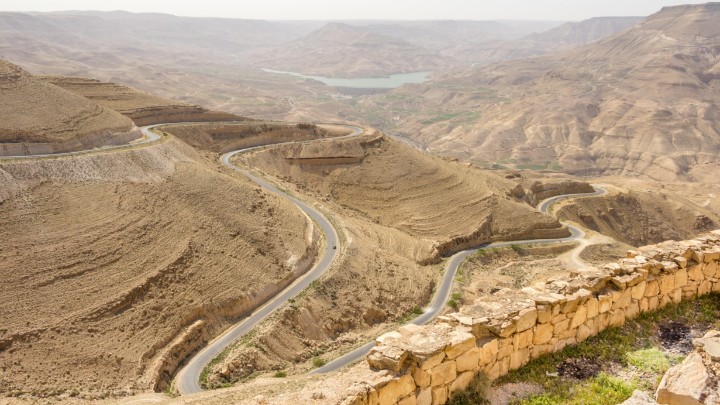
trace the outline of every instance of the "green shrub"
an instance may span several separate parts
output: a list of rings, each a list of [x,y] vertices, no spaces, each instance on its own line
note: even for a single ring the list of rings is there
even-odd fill
[[[326,360],[319,356],[317,356],[313,358],[312,363],[314,367],[318,368],[323,366],[328,363],[327,362]]]

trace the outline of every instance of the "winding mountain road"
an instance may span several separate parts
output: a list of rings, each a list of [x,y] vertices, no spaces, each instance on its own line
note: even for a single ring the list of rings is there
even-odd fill
[[[230,152],[221,156],[220,161],[223,165],[241,173],[265,189],[287,199],[294,204],[319,225],[326,241],[325,251],[311,270],[299,278],[280,293],[255,310],[252,314],[230,328],[211,342],[194,356],[190,360],[178,373],[175,379],[175,386],[180,393],[184,395],[202,391],[199,381],[203,369],[229,345],[250,331],[262,321],[302,291],[329,269],[337,254],[337,250],[332,247],[340,244],[336,230],[327,218],[311,206],[280,190],[269,182],[252,174],[247,170],[231,163],[232,158],[237,154],[269,147],[289,144],[297,142],[285,142],[242,149]],[[364,132],[362,128],[351,126],[343,126],[352,129],[351,134],[331,139],[354,137]],[[328,138],[316,140],[299,142],[304,143],[322,141]]]
[[[421,315],[409,322],[418,325],[426,324],[440,314],[450,297],[453,282],[460,264],[469,256],[475,253],[480,249],[508,247],[514,245],[542,244],[574,241],[586,236],[582,230],[572,225],[564,223],[572,234],[564,238],[524,240],[487,243],[474,248],[459,252],[450,257],[442,280],[430,304]],[[323,366],[312,371],[311,374],[328,373],[337,370],[347,365],[364,358],[375,345],[375,341],[371,341],[362,346],[357,348],[350,352],[329,362]],[[569,198],[599,196],[608,192],[604,188],[594,185],[595,192],[591,193],[581,193],[560,195],[543,200],[537,207],[540,212],[548,214],[551,206],[558,201]]]
[[[329,269],[337,255],[337,250],[330,246],[339,246],[339,238],[336,230],[327,218],[311,206],[280,190],[269,182],[232,163],[231,158],[238,154],[254,150],[288,144],[316,142],[328,139],[322,139],[296,142],[288,142],[252,147],[229,152],[221,156],[220,161],[223,165],[241,173],[265,189],[289,200],[321,227],[326,243],[325,251],[312,269],[254,311],[251,315],[236,324],[214,339],[204,348],[194,355],[178,373],[175,379],[175,385],[180,394],[190,394],[203,391],[199,383],[201,373],[206,366],[225,349],[302,291]],[[539,244],[573,241],[583,238],[585,234],[581,229],[565,223],[572,235],[564,238],[524,240],[487,243],[474,248],[459,252],[450,257],[442,280],[434,295],[430,304],[421,315],[412,320],[412,324],[421,325],[430,321],[440,314],[449,299],[454,279],[458,269],[463,260],[483,248],[500,248],[514,245]],[[111,146],[89,150],[53,154],[18,156],[4,156],[0,159],[49,158],[80,155],[151,144],[161,140],[162,136],[152,131],[153,128],[169,125],[180,125],[189,123],[169,123],[139,127],[145,138],[123,145]],[[312,373],[326,373],[334,371],[363,358],[376,345],[374,340],[312,371]],[[602,188],[593,184],[595,191],[591,193],[579,193],[555,196],[542,201],[537,207],[540,212],[548,214],[551,206],[558,201],[569,198],[599,196],[608,192]],[[345,125],[334,125],[353,129],[351,134],[333,138],[336,139],[357,136],[365,131],[360,127]]]

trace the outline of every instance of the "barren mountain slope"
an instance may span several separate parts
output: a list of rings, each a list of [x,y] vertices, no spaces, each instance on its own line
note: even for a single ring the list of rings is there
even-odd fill
[[[244,118],[236,116],[232,114],[210,111],[203,107],[196,105],[191,105],[174,100],[166,99],[115,83],[109,83],[91,79],[53,76],[39,77],[39,78],[71,92],[81,95],[107,108],[118,112],[132,119],[135,124],[139,126],[161,123],[199,121],[243,120]]]
[[[0,312],[0,360],[2,396],[26,391],[41,395],[77,391],[87,398],[162,388],[179,361],[228,321],[250,310],[260,299],[274,293],[298,271],[306,270],[316,254],[318,236],[311,221],[287,201],[262,191],[238,173],[220,171],[214,162],[206,162],[190,148],[174,139],[155,146],[112,153],[85,155],[69,159],[32,160],[0,162],[0,270],[2,276]]]
[[[103,107],[85,98],[39,80],[13,64],[0,60],[0,155],[20,155],[37,152],[77,150],[100,145],[123,143],[142,136],[138,132],[133,132],[133,123],[127,118],[116,112]]]
[[[705,5],[669,7],[650,17],[635,27],[616,36],[579,49],[532,59],[495,65],[445,76],[428,85],[408,86],[385,96],[376,97],[377,108],[372,108],[373,101],[365,100],[365,108],[376,112],[387,109],[385,122],[391,122],[392,115],[400,119],[397,131],[429,145],[442,153],[486,163],[496,162],[505,165],[538,165],[575,173],[610,173],[642,176],[662,180],[681,179],[713,182],[720,170],[719,102],[720,98],[720,41],[720,3],[710,3]],[[405,111],[421,110],[418,115],[400,112],[400,104]]]
[[[428,303],[441,274],[440,256],[485,241],[512,237],[525,238],[567,235],[553,218],[542,215],[510,194],[523,195],[518,183],[456,162],[430,157],[405,145],[371,132],[360,137],[270,148],[242,155],[237,159],[262,172],[277,176],[282,185],[308,198],[321,201],[345,235],[347,247],[337,265],[315,285],[232,349],[225,359],[214,366],[209,381],[211,385],[237,381],[256,373],[279,369],[300,372],[308,368],[313,357],[333,358],[349,348],[373,338],[402,318],[411,317],[413,309]]]
[[[433,157],[383,135],[366,136],[304,145],[290,145],[250,154],[245,157],[250,165],[262,171],[283,177],[305,189],[312,190],[344,207],[354,210],[379,224],[398,229],[420,238],[434,240],[440,253],[444,254],[458,247],[483,241],[526,236],[544,232],[557,233],[558,222],[538,213],[532,208],[514,197],[520,195],[518,183],[461,163]]]
[[[253,64],[257,66],[312,75],[350,77],[382,76],[395,73],[435,70],[443,66],[447,66],[452,62],[447,58],[443,58],[434,51],[430,51],[399,38],[373,33],[363,27],[352,26],[341,23],[330,23],[304,37],[257,55],[253,59]]]

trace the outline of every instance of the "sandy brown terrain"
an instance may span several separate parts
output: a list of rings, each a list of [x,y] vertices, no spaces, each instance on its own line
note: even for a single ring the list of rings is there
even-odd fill
[[[277,70],[331,77],[367,77],[384,76],[389,74],[436,70],[452,65],[452,59],[410,43],[400,38],[374,33],[362,28],[342,23],[330,23],[320,29],[311,33],[304,37],[268,51],[255,57],[253,63],[258,66],[268,67]]]
[[[246,120],[246,119],[232,114],[212,111],[197,105],[191,105],[145,93],[129,87],[114,83],[101,82],[97,80],[81,78],[51,76],[39,77],[39,78],[71,92],[78,94],[103,106],[131,118],[136,125],[141,126],[160,123],[202,121],[223,121]]]
[[[110,144],[119,144],[142,137],[140,133],[133,130],[133,122],[116,112],[101,106],[85,98],[39,80],[17,66],[5,61],[0,60],[0,89],[2,93],[0,100],[0,156],[69,151],[83,149]]]
[[[437,152],[477,162],[515,168],[552,169],[581,174],[617,174],[666,181],[679,180],[713,182],[720,169],[718,121],[718,34],[720,6],[711,3],[704,5],[668,7],[627,31],[588,46],[555,54],[439,75],[430,83],[401,88],[388,94],[362,99],[355,116],[368,118],[369,123],[376,122],[427,145]]]
[[[579,199],[559,204],[556,210],[558,217],[581,224],[585,227],[611,237],[620,242],[633,246],[640,246],[668,240],[683,240],[716,228],[720,222],[720,215],[713,197],[719,191],[717,185],[702,185],[686,183],[664,183],[636,181],[614,177],[599,180],[616,185],[609,195],[588,199]]]
[[[264,192],[242,177],[221,172],[184,144],[172,140],[157,146],[120,152],[84,156],[71,159],[33,160],[0,163],[2,222],[0,247],[3,301],[0,306],[3,322],[1,334],[2,395],[25,392],[40,396],[76,391],[89,396],[120,395],[162,387],[179,360],[197,345],[305,269],[312,263],[316,248],[313,224],[289,203]],[[170,344],[184,333],[186,341]]]

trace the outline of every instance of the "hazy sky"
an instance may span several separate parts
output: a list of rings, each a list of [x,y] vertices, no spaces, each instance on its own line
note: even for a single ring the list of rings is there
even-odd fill
[[[403,19],[407,20],[428,19],[484,20],[493,19],[557,20],[580,20],[595,16],[644,16],[657,12],[662,6],[692,3],[705,3],[703,1],[621,0],[409,0],[205,0],[197,1],[175,0],[1,0],[0,10],[4,11],[123,10],[135,12],[159,12],[185,16],[219,17],[286,20],[291,19]]]

